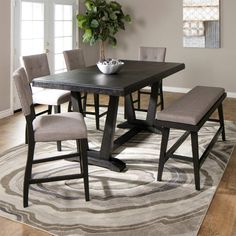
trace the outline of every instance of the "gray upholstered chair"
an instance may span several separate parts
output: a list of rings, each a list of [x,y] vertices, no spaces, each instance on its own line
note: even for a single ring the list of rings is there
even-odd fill
[[[85,62],[83,53],[82,49],[75,49],[71,50],[68,50],[63,52],[66,65],[68,71],[71,70],[73,70],[83,68],[85,67]],[[99,118],[107,114],[107,112],[100,113],[100,111],[99,107],[108,107],[105,105],[100,105],[99,102],[99,94],[94,94],[94,104],[88,104],[87,101],[87,93],[85,93],[83,97],[82,95],[83,103],[83,109],[84,115],[88,114],[95,115],[96,123],[96,129],[100,129]],[[95,111],[94,112],[86,110],[86,106],[93,106]]]
[[[149,61],[164,62],[165,60],[166,52],[166,48],[164,47],[140,47],[139,50],[139,60],[145,61]],[[147,111],[147,109],[142,109],[141,106],[141,94],[150,94],[150,86],[148,86],[138,91],[137,98],[137,99],[132,102],[137,103],[137,108],[134,109],[136,110],[143,111]],[[162,81],[160,81],[159,86],[158,96],[160,97],[160,101],[157,105],[157,106],[161,106],[161,110],[165,109],[164,108],[164,103],[163,92]]]
[[[33,99],[33,103],[35,104],[39,104],[48,105],[48,110],[37,114],[38,115],[43,113],[48,112],[48,114],[51,114],[52,106],[54,107],[54,112],[56,113],[60,113],[61,109],[60,105],[69,101],[70,101],[70,91],[61,90],[53,89],[38,88],[32,87]],[[28,81],[31,83],[34,78],[50,75],[50,71],[48,61],[47,55],[48,54],[44,53],[42,54],[23,56],[22,58],[27,75]],[[58,142],[57,145],[58,150],[61,150],[61,142]]]
[[[24,180],[23,201],[24,208],[28,206],[28,202],[29,188],[31,184],[48,182],[71,179],[83,178],[84,182],[85,196],[87,202],[89,199],[88,166],[87,159],[87,130],[82,113],[71,112],[55,114],[51,115],[35,116],[31,87],[28,81],[24,68],[20,68],[14,72],[13,76],[22,107],[22,111],[26,118],[28,135],[28,152],[26,164]],[[49,161],[52,161],[79,156],[80,162],[80,174],[71,174],[51,177],[39,178],[34,178],[32,175],[32,168],[33,164],[37,164]],[[61,140],[77,140],[77,151],[72,154],[51,157],[34,160],[34,151],[36,142],[45,142],[58,141]]]

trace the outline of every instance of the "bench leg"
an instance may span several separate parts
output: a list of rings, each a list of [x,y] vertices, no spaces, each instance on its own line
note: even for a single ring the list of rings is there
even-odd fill
[[[162,176],[164,165],[166,161],[166,153],[169,136],[169,133],[170,129],[168,128],[164,128],[162,132],[162,137],[161,146],[159,162],[158,173],[157,180],[161,182]]]
[[[224,121],[223,108],[222,103],[221,103],[218,108],[218,112],[221,128],[222,126],[222,140],[225,141],[226,140],[225,136],[225,132]]]
[[[198,133],[196,132],[191,132],[191,140],[192,148],[193,162],[194,170],[195,186],[196,190],[200,190],[200,167],[199,158],[198,141]]]

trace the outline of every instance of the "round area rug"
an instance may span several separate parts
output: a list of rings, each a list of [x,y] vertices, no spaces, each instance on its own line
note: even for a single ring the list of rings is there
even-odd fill
[[[163,182],[156,182],[160,142],[160,135],[142,132],[115,151],[114,156],[126,162],[127,168],[124,172],[118,173],[103,168],[89,165],[90,202],[86,202],[84,197],[83,180],[73,180],[31,185],[29,195],[29,208],[23,208],[22,197],[24,170],[27,152],[27,146],[23,145],[16,147],[1,155],[0,162],[0,193],[1,210],[0,215],[47,231],[51,234],[60,235],[107,235],[112,236],[127,235],[196,235],[229,159],[236,140],[236,124],[232,122],[226,122],[227,142],[219,140],[201,168],[201,191],[195,191],[192,163],[180,161],[168,160],[164,169]],[[79,163],[64,161],[39,164],[34,167],[33,176],[51,176],[66,173],[79,173]],[[199,137],[200,152],[202,152],[217,128],[214,123],[207,123],[200,132]],[[93,129],[94,120],[86,119],[89,129],[89,147],[95,149],[99,148],[103,132]],[[56,143],[37,143],[35,157],[40,158],[56,154]],[[191,156],[190,141],[188,139],[177,151],[182,154]],[[75,145],[74,141],[63,142],[63,154],[75,151]],[[180,131],[175,130],[170,133],[172,144],[180,135]],[[117,136],[124,131],[117,130]]]

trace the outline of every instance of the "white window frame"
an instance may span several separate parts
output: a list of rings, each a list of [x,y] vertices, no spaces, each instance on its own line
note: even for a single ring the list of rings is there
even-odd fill
[[[30,2],[37,2],[45,4],[44,11],[45,18],[44,27],[44,51],[46,52],[49,50],[48,56],[50,67],[51,72],[54,73],[54,57],[53,59],[54,53],[54,4],[73,5],[73,12],[74,16],[78,13],[78,0],[11,0],[12,2],[12,41],[12,60],[11,64],[12,72],[21,66],[20,60],[20,56],[21,47],[20,49],[21,37],[21,1]],[[12,86],[11,93],[12,94],[11,103],[12,111],[19,109],[20,105],[19,100],[14,87],[13,83],[11,81],[11,88]],[[73,26],[73,38],[72,47],[75,48],[79,46],[78,28],[76,24],[76,20],[74,17]],[[53,22],[50,25],[49,22]]]

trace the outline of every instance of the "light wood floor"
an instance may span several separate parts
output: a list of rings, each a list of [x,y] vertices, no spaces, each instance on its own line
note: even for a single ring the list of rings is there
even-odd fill
[[[199,232],[199,236],[231,236],[236,235],[236,149],[235,149],[216,193]],[[13,116],[6,118],[0,120],[0,154],[10,148],[23,143],[24,141],[24,132],[25,127],[24,122],[24,118],[20,111]],[[49,234],[25,225],[0,217],[0,236],[48,236]],[[224,112],[226,120],[232,120],[236,121],[236,99],[227,99],[224,104]],[[183,95],[182,94],[172,93],[165,93],[165,105],[169,104],[174,100]],[[106,96],[102,97],[103,101],[106,101]],[[145,107],[146,101],[144,98],[143,104]]]

